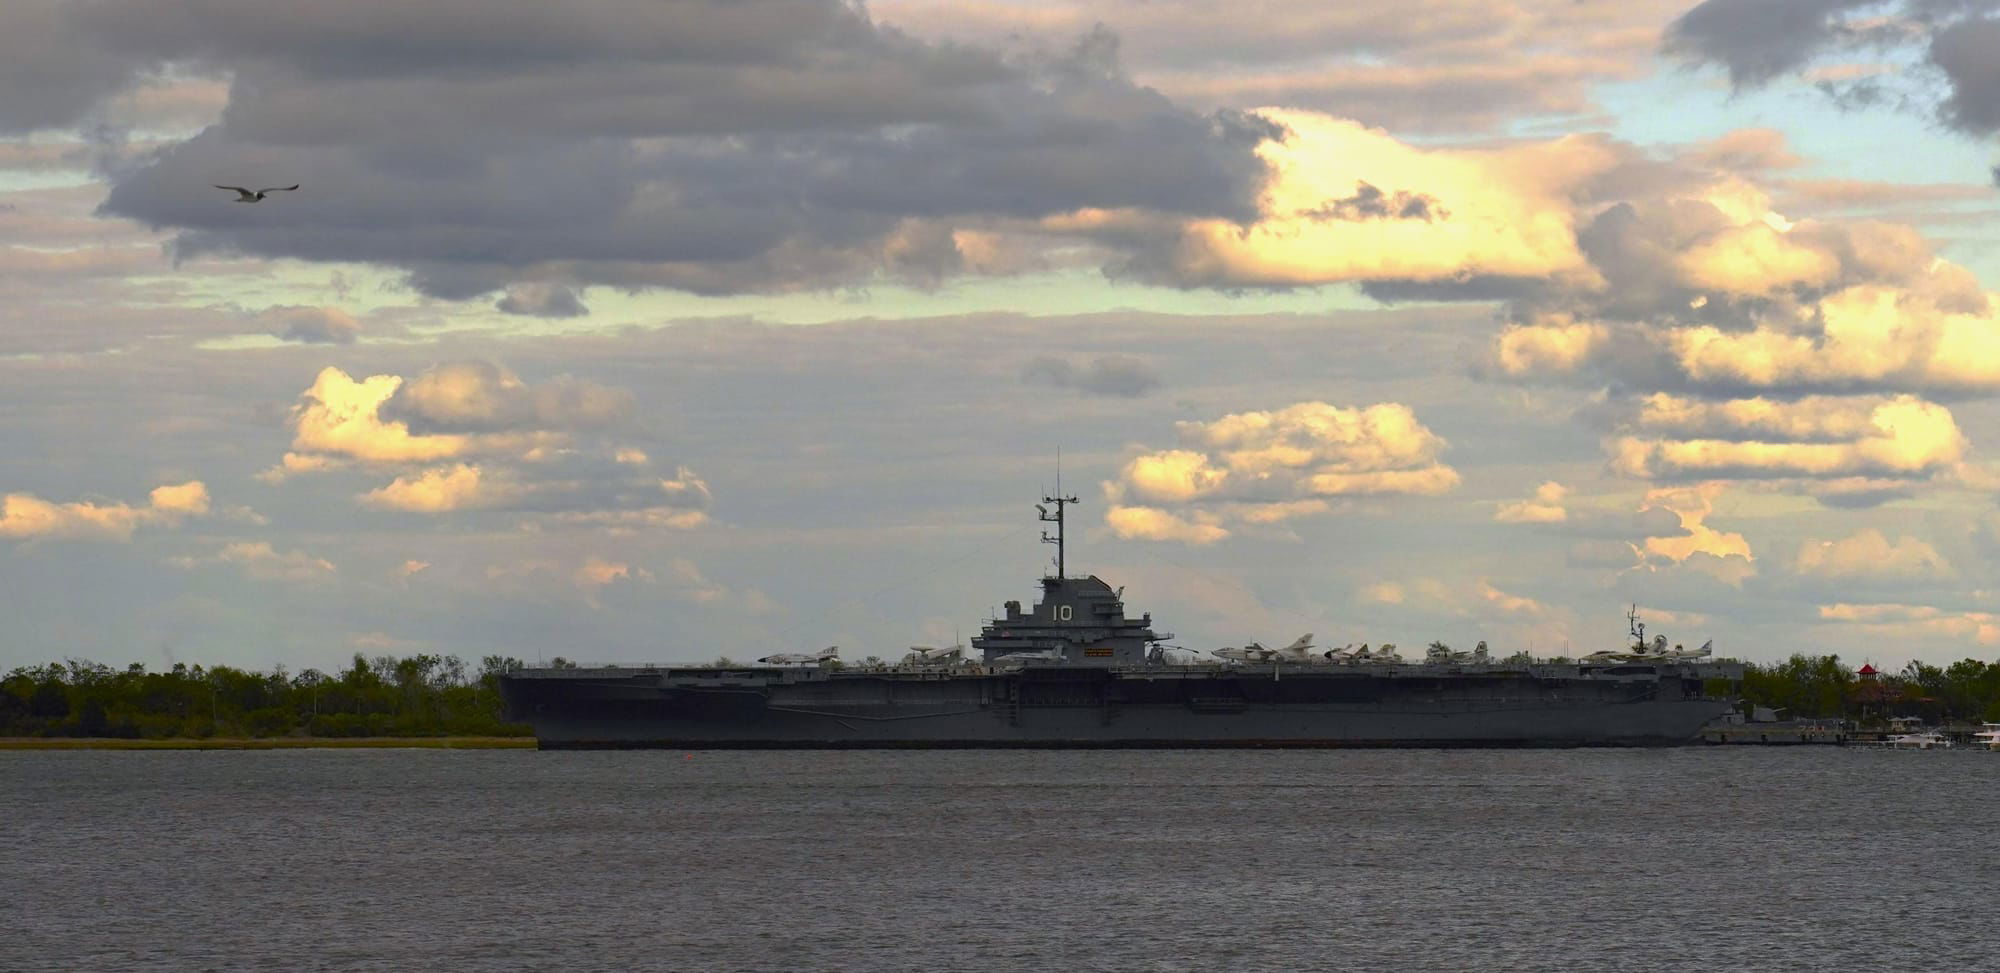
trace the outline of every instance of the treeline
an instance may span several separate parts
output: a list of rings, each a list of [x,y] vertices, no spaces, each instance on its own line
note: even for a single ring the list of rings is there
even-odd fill
[[[518,659],[486,656],[475,672],[456,656],[365,657],[357,653],[349,667],[334,675],[310,668],[291,676],[281,667],[268,672],[177,664],[168,671],[150,672],[138,663],[121,670],[81,659],[17,669],[0,681],[0,736],[52,736],[134,738],[211,738],[529,735],[528,726],[502,722],[497,677],[524,664]]]
[[[1782,663],[1748,664],[1740,691],[1745,704],[1785,711],[1795,717],[1832,717],[1864,722],[1881,722],[1897,716],[1917,717],[1929,722],[2000,722],[2000,662],[1986,663],[1970,658],[1942,667],[1912,661],[1899,672],[1862,676],[1842,663],[1837,655],[1815,656],[1795,654]]]

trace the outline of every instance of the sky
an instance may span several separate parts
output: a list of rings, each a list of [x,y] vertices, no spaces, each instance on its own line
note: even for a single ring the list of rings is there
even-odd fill
[[[1807,651],[1885,666],[2000,656],[2000,211],[2000,0],[1234,0],[574,0],[159,0],[15,0],[0,11],[0,671],[57,660],[332,669],[356,653],[684,663],[840,646],[848,659],[965,639],[1051,567],[1032,503],[1070,493],[1069,568],[1103,577],[1191,650],[1294,638],[1578,654],[1624,644],[1628,607],[1669,640],[1756,662]],[[213,186],[294,186],[252,204]]]

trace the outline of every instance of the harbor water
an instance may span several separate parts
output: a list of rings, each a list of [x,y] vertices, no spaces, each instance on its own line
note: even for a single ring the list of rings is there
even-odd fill
[[[1980,902],[2000,877],[2000,754],[1693,746],[1671,750],[1244,752],[553,752],[514,751],[0,752],[0,970],[979,970],[1791,970],[1988,968],[2000,939]]]

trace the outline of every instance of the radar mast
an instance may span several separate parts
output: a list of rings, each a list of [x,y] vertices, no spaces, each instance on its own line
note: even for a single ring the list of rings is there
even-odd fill
[[[1055,505],[1055,511],[1051,513],[1041,505],[1037,505],[1040,521],[1053,523],[1057,526],[1055,534],[1052,538],[1047,531],[1042,531],[1041,542],[1056,545],[1058,550],[1055,562],[1057,570],[1054,579],[1059,581],[1064,579],[1066,569],[1064,527],[1066,505],[1081,502],[1077,496],[1062,496],[1059,489],[1054,496],[1043,496],[1044,503]]]
[[[1063,581],[1066,575],[1064,526],[1066,505],[1081,502],[1077,496],[1064,496],[1060,481],[1060,448],[1057,453],[1056,488],[1054,495],[1045,495],[1042,502],[1056,506],[1053,515],[1044,506],[1037,504],[1040,521],[1056,523],[1056,533],[1053,538],[1044,530],[1041,537],[1042,542],[1056,545],[1058,549],[1054,580]]]

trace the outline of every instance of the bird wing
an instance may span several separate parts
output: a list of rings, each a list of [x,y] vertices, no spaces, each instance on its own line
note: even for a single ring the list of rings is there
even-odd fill
[[[227,190],[231,190],[243,194],[248,195],[252,191],[242,187],[212,184],[214,188],[219,188]]]
[[[272,187],[258,190],[259,193],[264,193],[276,191],[290,191],[300,189],[299,183],[289,187]]]

